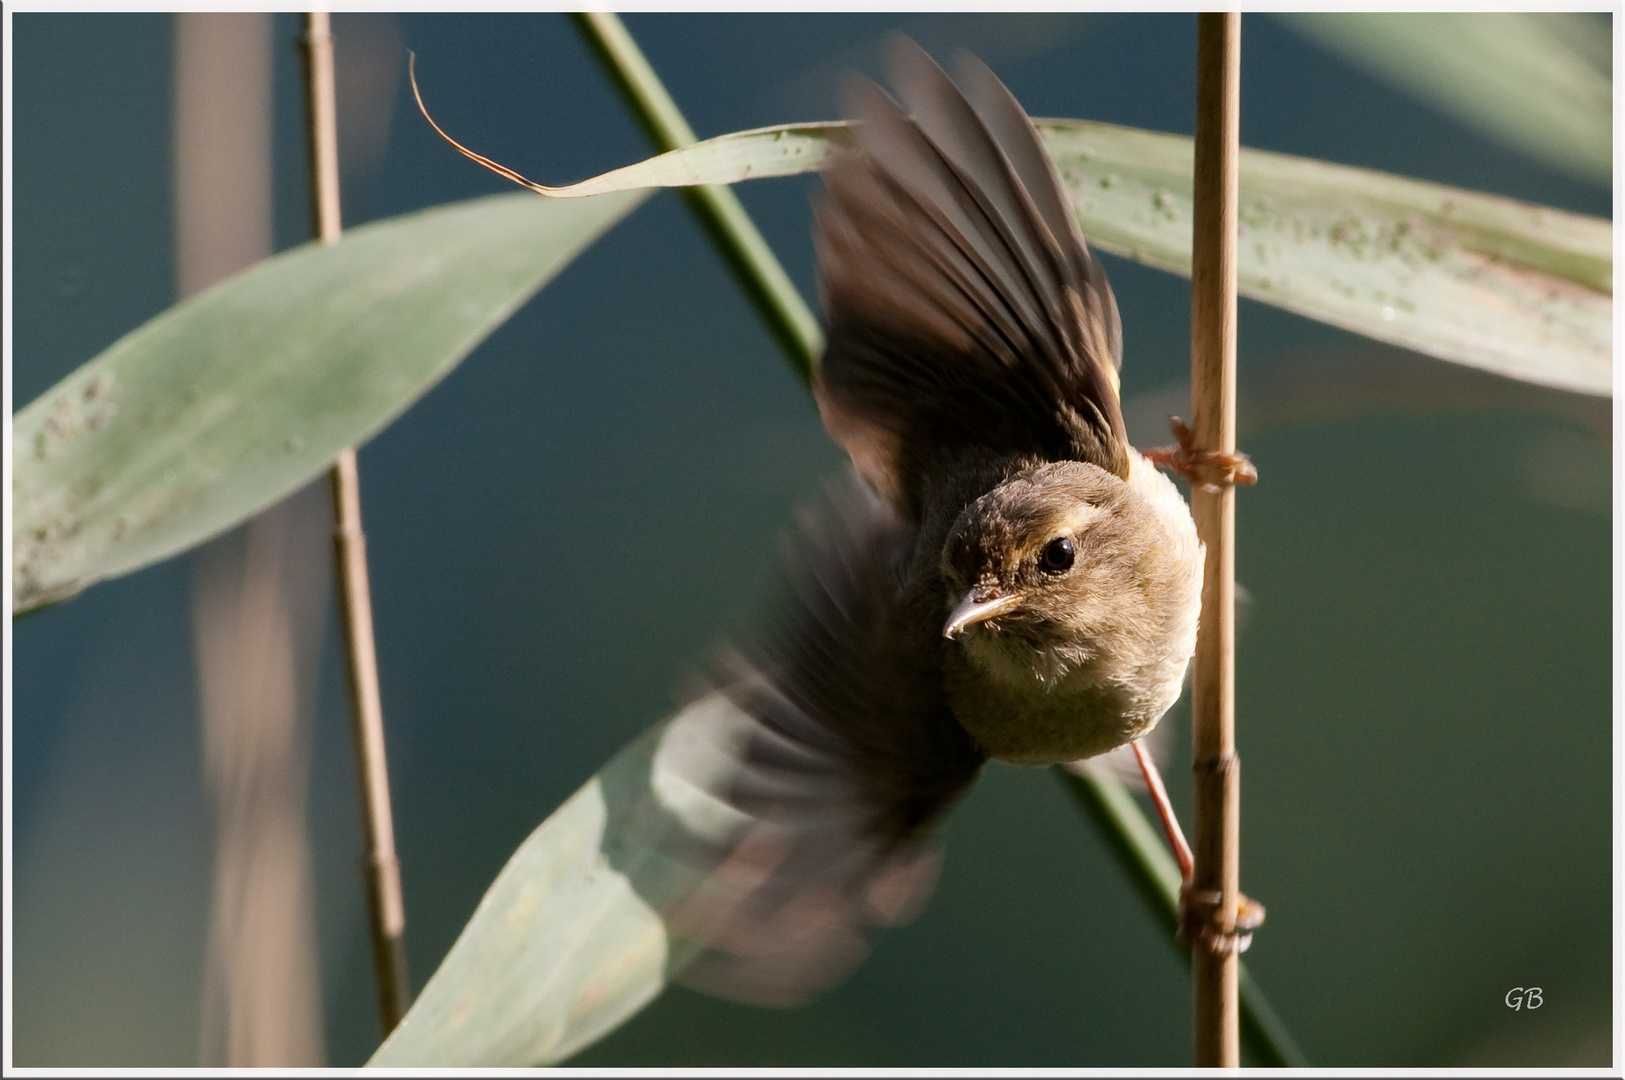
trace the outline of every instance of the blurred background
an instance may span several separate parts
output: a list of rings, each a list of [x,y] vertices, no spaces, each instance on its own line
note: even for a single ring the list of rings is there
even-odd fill
[[[1483,376],[1242,301],[1241,436],[1263,479],[1239,500],[1237,576],[1248,595],[1238,661],[1238,729],[1245,771],[1243,887],[1270,908],[1247,963],[1314,1064],[1332,1066],[1607,1066],[1612,1059],[1611,403]],[[842,466],[806,395],[680,201],[666,191],[609,233],[359,456],[413,985],[422,986],[514,846],[618,748],[671,709],[687,674],[764,593],[776,537],[792,508]],[[216,855],[193,645],[195,555],[115,580],[13,626],[13,1051],[17,1066],[185,1066],[208,1054],[204,986]],[[994,765],[948,822],[945,876],[917,923],[886,935],[856,977],[813,1007],[781,1013],[722,1004],[677,988],[575,1061],[581,1065],[1176,1066],[1188,1063],[1188,979],[1177,955],[1052,775]],[[14,409],[176,299],[174,20],[169,16],[16,14],[13,21]],[[879,72],[883,35],[901,29],[941,57],[962,46],[987,59],[1031,113],[1191,133],[1196,25],[1189,15],[630,15],[626,21],[701,137],[780,122],[831,119],[843,71]],[[569,182],[646,157],[649,147],[565,16],[335,15],[347,226],[504,189],[503,182],[455,155],[416,116],[403,82],[408,47],[437,120],[464,143],[547,184]],[[1346,25],[1248,15],[1243,28],[1243,143],[1609,216],[1612,148],[1583,133],[1554,151],[1515,119],[1427,76],[1441,62]],[[310,679],[305,814],[315,957],[313,1061],[359,1065],[379,1042],[358,863],[361,836],[332,613]],[[1106,256],[1125,324],[1124,410],[1139,446],[1166,442],[1162,416],[1187,400],[1189,290],[1183,280]],[[309,238],[296,17],[268,16],[272,247]],[[807,176],[735,189],[807,298],[815,297]],[[1581,89],[1610,88],[1611,17],[1551,16]],[[1189,806],[1183,703],[1166,769],[1177,804]],[[1509,989],[1543,987],[1539,1011],[1508,1009]],[[1458,30],[1418,20],[1411,36],[1436,48]]]

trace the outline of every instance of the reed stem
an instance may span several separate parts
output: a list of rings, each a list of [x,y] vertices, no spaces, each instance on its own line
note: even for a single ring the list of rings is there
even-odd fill
[[[1193,895],[1218,895],[1216,926],[1222,948],[1209,948],[1197,941],[1192,950],[1195,1064],[1199,1067],[1239,1067],[1239,956],[1234,946],[1239,900],[1239,764],[1234,743],[1234,488],[1226,483],[1213,490],[1194,485],[1191,500],[1193,517],[1206,550],[1201,618],[1192,675],[1192,727],[1195,792]],[[1198,14],[1198,58],[1194,188],[1192,293],[1192,400],[1194,444],[1200,450],[1234,453],[1236,422],[1236,273],[1239,147],[1239,13]]]
[[[330,473],[334,513],[335,571],[351,706],[352,731],[363,814],[364,858],[374,969],[381,1026],[386,1038],[407,1011],[410,1001],[403,940],[405,919],[398,858],[395,849],[379,685],[355,450],[342,450]],[[323,244],[337,243],[341,229],[332,36],[327,12],[305,14],[306,95],[312,204],[315,231]]]
[[[823,347],[823,337],[817,320],[737,198],[726,185],[688,187],[680,190],[704,229],[790,359],[798,375],[808,383]],[[576,13],[573,18],[660,153],[699,141],[617,14],[607,12]]]

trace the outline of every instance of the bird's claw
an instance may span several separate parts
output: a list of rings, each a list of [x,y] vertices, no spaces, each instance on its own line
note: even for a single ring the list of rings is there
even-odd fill
[[[1264,922],[1265,906],[1238,893],[1234,929],[1226,929],[1220,916],[1222,894],[1216,890],[1197,890],[1186,885],[1180,891],[1180,923],[1178,937],[1194,945],[1200,945],[1215,955],[1244,952],[1250,945],[1253,931]]]
[[[1142,454],[1146,459],[1182,477],[1192,486],[1215,492],[1229,486],[1255,484],[1259,475],[1246,454],[1238,452],[1223,452],[1197,449],[1194,445],[1194,433],[1179,417],[1169,416],[1170,427],[1177,441],[1177,446],[1148,449]]]

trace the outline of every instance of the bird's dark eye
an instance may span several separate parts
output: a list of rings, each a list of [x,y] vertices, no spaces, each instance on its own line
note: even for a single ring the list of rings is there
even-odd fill
[[[1049,543],[1043,550],[1039,558],[1040,568],[1047,573],[1060,574],[1070,569],[1074,562],[1075,552],[1073,545],[1067,537],[1059,537]]]

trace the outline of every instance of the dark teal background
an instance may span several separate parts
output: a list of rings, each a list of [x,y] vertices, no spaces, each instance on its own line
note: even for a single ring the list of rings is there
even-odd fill
[[[1240,746],[1245,764],[1243,886],[1270,910],[1247,962],[1314,1063],[1328,1066],[1607,1065],[1611,1054],[1611,488],[1608,403],[1481,377],[1244,301],[1241,317],[1242,434],[1263,479],[1240,496],[1237,577],[1250,593],[1238,662]],[[509,852],[613,751],[667,712],[684,677],[762,592],[780,525],[841,464],[802,389],[677,198],[666,192],[604,238],[360,456],[414,985],[428,977]],[[194,1062],[209,873],[183,557],[103,586],[15,626],[11,791],[14,831],[14,1052],[17,1065],[180,1066]],[[754,1011],[675,990],[579,1060],[594,1065],[1178,1066],[1187,1063],[1188,985],[1181,963],[1053,777],[995,765],[952,818],[940,891],[913,926],[887,935],[851,982],[804,1011]],[[14,24],[14,409],[173,300],[168,16],[26,15]],[[1079,117],[1190,133],[1195,21],[1188,16],[640,16],[626,20],[700,136],[833,115],[836,78],[852,66],[878,74],[882,35],[900,27],[941,56],[962,45],[985,57],[1034,115]],[[645,157],[649,148],[564,16],[396,16],[437,119],[463,142],[545,183],[569,182]],[[1247,16],[1243,36],[1243,142],[1368,167],[1608,216],[1611,196],[1499,147],[1321,52],[1266,16]],[[357,1065],[376,1044],[342,683],[329,641],[310,794],[329,1059]],[[1125,325],[1124,393],[1140,444],[1163,441],[1152,396],[1186,378],[1189,299],[1183,280],[1108,258]],[[429,133],[398,86],[386,155],[344,192],[347,225],[503,188]],[[307,237],[294,15],[277,15],[277,244]],[[808,197],[817,180],[804,177],[736,188],[806,297],[815,297]],[[1337,410],[1276,406],[1336,369],[1413,388],[1402,410],[1350,395]],[[1189,793],[1181,704],[1170,781],[1181,807]],[[1543,986],[1540,1012],[1509,1011],[1507,990]],[[374,31],[338,16],[339,39]]]

